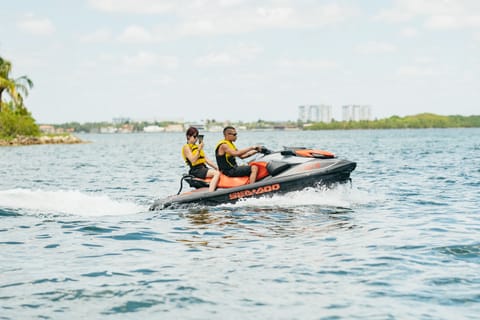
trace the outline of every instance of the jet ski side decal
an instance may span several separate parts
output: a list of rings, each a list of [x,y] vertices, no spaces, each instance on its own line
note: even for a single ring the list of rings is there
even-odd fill
[[[232,200],[258,195],[275,191],[280,190],[281,186],[277,183],[270,185],[268,185],[256,188],[244,190],[236,192],[233,192],[229,194],[229,199]]]

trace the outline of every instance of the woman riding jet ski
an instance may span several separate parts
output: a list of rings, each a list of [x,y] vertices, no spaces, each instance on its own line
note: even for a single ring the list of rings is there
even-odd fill
[[[287,147],[280,151],[273,152],[265,148],[261,149],[262,156],[248,164],[258,166],[256,181],[250,184],[249,177],[227,177],[221,173],[216,191],[208,191],[209,182],[210,178],[201,179],[185,174],[180,181],[180,189],[177,194],[164,199],[157,199],[149,209],[155,210],[169,207],[194,204],[209,205],[216,205],[226,203],[233,203],[243,198],[258,197],[295,191],[310,187],[324,186],[329,187],[338,183],[344,183],[350,180],[350,173],[356,168],[356,163],[348,160],[336,158],[334,154],[327,151],[308,149],[301,147]],[[183,186],[183,181],[187,182],[194,190],[181,193]]]

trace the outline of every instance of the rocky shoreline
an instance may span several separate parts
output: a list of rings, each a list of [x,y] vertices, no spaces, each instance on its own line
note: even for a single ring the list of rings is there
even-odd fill
[[[86,143],[86,142],[74,136],[70,135],[66,135],[64,136],[42,136],[38,137],[26,136],[18,136],[11,140],[4,140],[0,139],[0,146],[21,146],[28,145],[51,144],[73,144]]]

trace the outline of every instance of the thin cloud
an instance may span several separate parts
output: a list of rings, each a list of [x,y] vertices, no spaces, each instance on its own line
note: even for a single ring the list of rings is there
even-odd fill
[[[475,32],[473,36],[473,39],[476,41],[480,42],[480,31],[476,32]]]
[[[405,22],[410,20],[413,18],[413,14],[406,12],[405,12],[398,10],[393,9],[391,10],[382,10],[381,12],[374,16],[374,20],[376,20],[393,23]]]
[[[119,41],[127,43],[146,43],[151,42],[155,39],[154,38],[150,32],[146,29],[140,26],[139,26],[133,25],[135,26],[128,26],[118,38]]]
[[[95,31],[91,33],[83,35],[80,39],[81,42],[86,43],[102,43],[108,41],[110,41],[112,37],[111,31],[109,29],[103,28]]]
[[[40,35],[45,36],[52,35],[55,31],[54,25],[50,19],[46,18],[36,17],[32,14],[28,14],[20,20],[17,24],[18,27],[24,31],[34,35]]]
[[[162,86],[166,86],[171,84],[175,82],[174,78],[168,75],[162,75],[155,77],[153,81],[154,83]]]
[[[390,53],[395,52],[397,51],[397,47],[391,44],[382,42],[369,42],[364,44],[358,45],[355,49],[356,52],[362,54],[373,54]]]
[[[180,28],[183,35],[235,34],[252,32],[257,30],[268,29],[284,29],[315,28],[342,22],[346,20],[356,12],[351,7],[343,7],[338,5],[308,6],[300,6],[292,2],[290,6],[274,7],[263,7],[247,6],[237,7],[233,10],[223,8],[213,7],[209,10],[199,14],[196,12],[184,12],[181,17]],[[282,4],[287,4],[290,2],[286,2]]]
[[[255,15],[257,18],[259,23],[263,24],[267,26],[283,25],[291,19],[294,18],[295,12],[294,8],[285,7],[269,8],[261,7],[256,9]]]
[[[449,15],[443,15],[439,16],[434,16],[430,17],[426,20],[425,25],[427,28],[434,29],[451,29],[459,27],[459,24],[456,17]]]
[[[434,58],[426,56],[422,56],[414,59],[414,61],[418,64],[425,64],[423,65],[430,64],[431,64],[436,61],[435,60]]]
[[[439,15],[433,16],[428,18],[425,22],[425,27],[432,29],[449,29],[470,28],[476,28],[480,27],[480,15],[464,15],[460,16],[446,15]]]
[[[400,67],[397,71],[397,75],[401,76],[416,77],[430,77],[437,76],[440,74],[438,71],[431,67],[413,66],[402,66],[404,67]]]
[[[314,59],[310,60],[304,59],[279,59],[276,64],[280,67],[285,68],[295,68],[318,69],[334,69],[338,67],[338,63],[336,61],[330,60]]]
[[[169,34],[179,36],[204,36],[247,33],[263,29],[316,28],[343,22],[357,14],[358,10],[352,6],[346,6],[335,4],[320,5],[288,0],[279,3],[275,1],[263,1],[259,2],[251,1],[226,0],[208,1],[191,0],[175,1],[137,0],[88,0],[91,7],[102,12],[113,13],[155,14],[160,15],[168,13],[173,19]]]
[[[407,28],[403,28],[400,32],[400,35],[404,36],[402,37],[412,38],[417,36],[418,34],[418,30],[416,28],[410,27],[405,27]]]
[[[263,48],[256,45],[253,45],[242,43],[238,44],[230,49],[235,52],[246,60],[251,60],[256,58],[256,57],[264,52]]]
[[[447,1],[431,0],[425,0],[421,1],[413,0],[396,0],[391,8],[381,10],[375,17],[376,19],[393,23],[404,22],[412,19],[418,16],[427,16],[445,14],[453,11],[456,5],[453,5]]]
[[[103,12],[112,13],[124,13],[147,14],[154,14],[165,13],[171,11],[175,6],[175,1],[140,0],[89,0],[88,2],[89,6],[95,9]]]
[[[417,18],[423,19],[423,27],[430,29],[448,29],[471,28],[476,28],[480,27],[480,2],[473,0],[458,0],[452,1],[426,0],[422,1],[412,0],[397,0],[391,8],[381,10],[374,18],[377,20],[393,23],[412,21]]]
[[[216,52],[212,52],[206,55],[200,57],[195,60],[195,65],[199,67],[209,67],[232,66],[236,65],[253,60],[264,51],[262,48],[254,45],[242,44],[235,45],[237,46],[230,47],[223,51]]]
[[[126,70],[136,70],[154,67],[159,67],[164,68],[173,69],[177,68],[178,64],[178,58],[171,56],[161,56],[151,52],[142,51],[132,55],[123,57],[122,64]]]
[[[220,53],[211,53],[207,55],[200,57],[196,60],[195,64],[200,67],[209,67],[230,66],[237,65],[240,61],[235,57],[228,53],[222,52],[218,52]]]

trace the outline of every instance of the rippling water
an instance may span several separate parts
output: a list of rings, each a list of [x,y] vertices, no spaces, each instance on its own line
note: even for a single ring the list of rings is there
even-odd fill
[[[92,143],[80,145],[53,145],[0,148],[0,319],[90,319],[101,318],[124,319],[226,319],[480,319],[480,129],[332,131],[304,132],[239,132],[238,147],[261,143],[274,150],[288,144],[326,149],[358,163],[352,175],[352,184],[329,190],[312,189],[266,199],[252,199],[232,205],[148,212],[152,200],[177,192],[180,178],[185,169],[180,157],[180,147],[184,142],[183,134],[83,135]],[[205,139],[211,150],[220,137],[220,133],[207,133]]]

